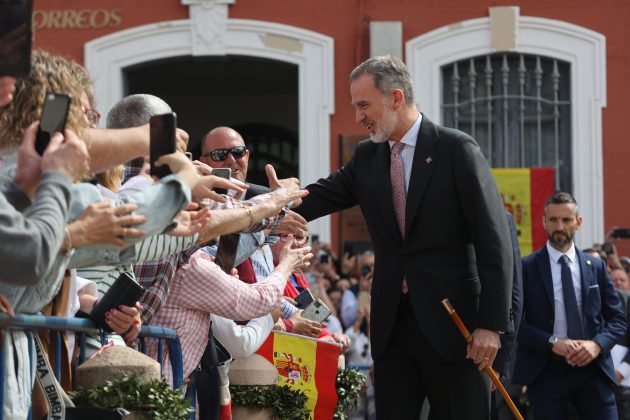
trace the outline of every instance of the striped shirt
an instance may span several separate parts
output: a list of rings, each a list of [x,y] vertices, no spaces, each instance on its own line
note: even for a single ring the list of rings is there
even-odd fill
[[[235,320],[248,320],[268,314],[280,304],[288,273],[272,272],[263,283],[247,284],[225,273],[216,265],[208,254],[202,251],[198,251],[191,256],[189,263],[178,270],[171,284],[171,290],[162,309],[155,318],[157,325],[175,329],[181,343],[185,378],[189,375],[199,364],[207,343],[212,314]],[[163,373],[168,382],[172,384],[172,372],[167,350],[165,347],[163,361]],[[157,354],[157,343],[153,340],[147,340],[147,354],[155,358]]]

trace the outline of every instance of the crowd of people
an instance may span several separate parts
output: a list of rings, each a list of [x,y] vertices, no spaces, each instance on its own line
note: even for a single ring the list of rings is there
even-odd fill
[[[149,168],[150,117],[171,112],[169,105],[153,95],[128,95],[108,111],[105,128],[97,128],[100,115],[95,109],[90,79],[84,68],[72,60],[33,50],[30,76],[0,78],[0,126],[2,151],[0,209],[2,221],[0,233],[4,263],[0,269],[0,310],[7,313],[45,314],[69,317],[87,316],[122,274],[131,277],[147,289],[136,304],[108,310],[102,321],[111,332],[107,339],[115,344],[133,346],[143,323],[174,328],[181,341],[185,377],[198,384],[200,418],[218,418],[220,412],[229,413],[228,361],[208,360],[209,349],[220,344],[229,351],[230,358],[246,358],[255,352],[274,329],[333,341],[343,355],[351,344],[341,324],[341,293],[359,283],[355,265],[345,260],[344,271],[328,244],[310,240],[306,220],[292,210],[308,192],[300,189],[297,178],[278,179],[272,166],[266,168],[270,185],[261,187],[246,182],[249,151],[239,133],[227,127],[213,127],[203,141],[202,157],[194,161],[185,154],[189,135],[181,129],[176,130],[177,152],[159,157],[155,165],[167,165],[172,173],[159,179],[151,176]],[[38,407],[37,390],[31,395],[34,383],[32,360],[28,358],[30,342],[24,331],[6,331],[5,392],[3,411],[6,418],[28,418],[31,408],[45,412],[46,406]],[[51,92],[67,94],[71,99],[65,130],[54,134],[41,156],[35,146],[44,101]],[[294,298],[306,287],[329,306],[333,314],[325,324],[304,318]],[[239,242],[233,268],[220,267],[215,260],[217,248],[231,240]],[[63,365],[69,368],[76,354],[74,337],[68,332],[64,337]],[[230,180],[212,174],[212,168],[228,167],[233,171]],[[167,351],[163,356],[163,373],[168,381],[173,381]],[[86,340],[91,354],[101,347],[100,336]],[[147,352],[157,358],[157,349],[149,342]],[[206,390],[213,398],[202,395],[207,377],[212,380]],[[217,188],[229,191],[219,195]]]
[[[630,258],[618,256],[612,238],[581,252],[572,241],[582,222],[576,200],[568,193],[556,192],[545,205],[543,225],[549,239],[546,246],[521,260],[514,222],[505,212],[488,165],[475,141],[464,133],[436,125],[416,109],[410,75],[402,61],[392,57],[373,57],[356,67],[350,75],[350,91],[357,121],[368,130],[371,139],[359,144],[349,164],[301,190],[297,178],[279,179],[271,164],[265,167],[269,185],[249,184],[247,176],[250,151],[240,133],[229,127],[209,127],[196,161],[185,154],[189,135],[179,128],[175,132],[177,151],[150,162],[150,118],[174,111],[162,99],[145,93],[124,97],[107,112],[106,128],[99,128],[89,74],[75,61],[34,50],[29,76],[0,78],[0,148],[3,152],[0,175],[0,245],[5,262],[0,267],[0,312],[86,317],[121,277],[130,277],[146,288],[136,305],[114,307],[103,316],[113,344],[135,346],[143,323],[173,328],[180,338],[185,378],[197,388],[199,417],[230,418],[229,361],[251,356],[274,330],[335,342],[348,365],[373,375],[355,418],[419,418],[426,397],[433,419],[487,419],[491,414],[490,384],[481,371],[493,367],[506,379],[524,386],[537,420],[567,418],[570,400],[581,418],[613,419],[630,417],[630,344],[627,336]],[[31,406],[46,411],[33,391],[33,365],[28,356],[31,341],[22,330],[5,332],[5,394],[3,410],[6,418],[28,418]],[[349,246],[340,254],[308,230],[308,221],[359,204],[373,239],[373,250],[354,253]],[[71,99],[65,130],[54,134],[41,154],[35,149],[43,105],[50,92],[67,94]],[[307,290],[332,311],[324,322],[307,318],[300,301]],[[447,297],[473,332],[467,344],[440,304]],[[75,339],[69,332],[64,338],[62,362],[69,370],[75,355]],[[163,376],[173,384],[167,349],[162,354]],[[167,166],[171,173],[159,179],[151,175],[150,165]],[[99,336],[87,340],[92,354],[102,346]],[[147,353],[158,358],[157,343],[148,341]],[[214,175],[217,168],[230,168],[230,179]]]

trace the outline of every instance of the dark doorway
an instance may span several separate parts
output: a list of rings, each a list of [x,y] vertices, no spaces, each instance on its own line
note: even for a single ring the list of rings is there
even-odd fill
[[[251,151],[248,173],[248,181],[267,185],[264,169],[265,163],[271,163],[275,166],[279,176],[299,176],[298,157],[299,153],[298,120],[299,116],[298,101],[298,66],[289,63],[253,57],[230,55],[226,56],[192,57],[188,56],[144,63],[125,69],[126,94],[149,93],[164,99],[178,115],[178,126],[190,134],[189,149],[197,159],[200,155],[200,141],[206,133],[216,126],[229,126],[240,132]]]

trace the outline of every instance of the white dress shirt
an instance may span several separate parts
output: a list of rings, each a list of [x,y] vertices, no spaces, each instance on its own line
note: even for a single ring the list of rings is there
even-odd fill
[[[408,191],[414,155],[419,131],[422,119],[422,114],[419,113],[416,120],[412,126],[400,141],[405,144],[400,154],[403,165],[405,180],[405,191]],[[390,150],[395,142],[389,140]]]
[[[578,309],[581,320],[583,318],[582,307],[581,278],[580,267],[574,245],[564,254],[554,248],[547,242],[546,246],[549,254],[549,260],[553,284],[554,302],[554,309],[555,311],[553,332],[557,337],[562,339],[567,338],[567,324],[561,277],[561,264],[559,260],[563,254],[569,258],[569,265],[571,272],[573,285],[575,292]]]

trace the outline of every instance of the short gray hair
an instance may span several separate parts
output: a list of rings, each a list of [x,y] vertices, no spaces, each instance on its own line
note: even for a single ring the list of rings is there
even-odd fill
[[[353,70],[350,75],[350,82],[354,81],[364,74],[369,74],[373,76],[376,88],[380,90],[383,94],[388,94],[395,89],[401,89],[405,97],[405,103],[408,105],[414,105],[413,83],[410,75],[405,65],[399,58],[389,55],[386,56],[378,56],[370,58],[362,63]]]
[[[106,128],[128,128],[141,126],[147,124],[152,116],[164,114],[172,112],[170,106],[160,98],[149,94],[133,94],[122,99],[115,104],[110,110],[107,115],[106,124]]]

